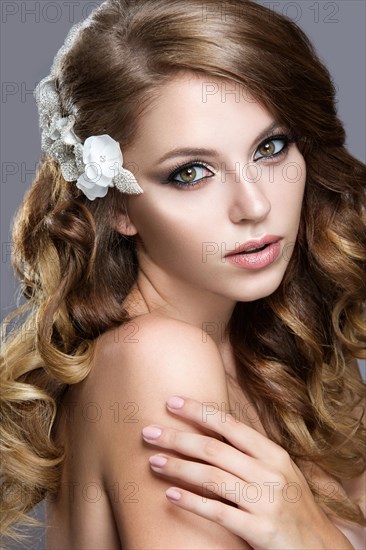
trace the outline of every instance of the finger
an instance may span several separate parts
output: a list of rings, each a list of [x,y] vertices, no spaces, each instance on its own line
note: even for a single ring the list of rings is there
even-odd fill
[[[177,487],[170,487],[166,492],[167,499],[175,505],[187,510],[221,525],[234,534],[247,541],[248,533],[252,533],[253,529],[252,523],[254,518],[249,513],[232,506],[226,504],[218,500],[210,499],[203,497]]]
[[[269,479],[270,472],[257,460],[236,449],[230,445],[208,436],[183,431],[170,428],[160,427],[161,434],[153,439],[148,439],[144,434],[143,437],[146,441],[167,449],[173,450],[183,455],[196,458],[202,460],[236,476],[244,481],[251,482],[260,483],[264,476]]]
[[[225,471],[210,465],[193,462],[165,455],[160,454],[149,457],[150,466],[152,470],[160,474],[174,478],[176,483],[180,481],[186,482],[198,487],[202,493],[203,498],[213,494],[234,504],[246,507],[246,504],[241,496],[245,494],[245,483],[237,477]]]
[[[282,448],[268,438],[249,426],[237,420],[217,403],[209,402],[200,402],[193,399],[174,396],[174,397],[167,400],[167,407],[169,411],[185,418],[188,418],[207,428],[221,435],[235,447],[253,458],[258,458],[265,461],[269,455],[278,452],[283,452]],[[178,399],[183,401],[183,405],[179,408],[173,405],[178,403]]]

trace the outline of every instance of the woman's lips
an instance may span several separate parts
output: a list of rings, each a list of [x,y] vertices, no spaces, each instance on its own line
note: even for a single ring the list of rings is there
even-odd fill
[[[225,258],[228,262],[238,267],[251,270],[257,270],[266,267],[274,262],[279,257],[281,249],[281,243],[278,241],[270,243],[263,249],[258,251],[258,250],[251,252],[247,250],[240,253],[226,255]]]
[[[282,237],[275,235],[266,235],[259,239],[251,239],[242,244],[237,247],[232,251],[224,256],[227,257],[238,254],[243,253],[250,253],[250,251],[254,249],[257,254],[259,249],[266,245],[270,245],[279,241]]]

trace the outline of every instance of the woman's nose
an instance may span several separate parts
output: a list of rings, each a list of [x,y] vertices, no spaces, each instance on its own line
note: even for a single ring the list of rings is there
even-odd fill
[[[240,177],[230,179],[226,184],[231,187],[231,198],[230,215],[233,222],[237,222],[243,220],[260,221],[266,218],[271,209],[271,203],[268,194],[268,180],[266,186],[264,179],[256,167],[247,166],[246,169],[240,172]]]

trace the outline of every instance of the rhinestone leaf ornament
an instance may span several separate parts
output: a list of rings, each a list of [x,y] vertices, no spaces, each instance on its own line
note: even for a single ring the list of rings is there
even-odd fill
[[[72,113],[65,117],[61,116],[60,100],[55,78],[58,64],[76,38],[79,31],[87,23],[79,24],[72,27],[63,45],[55,57],[50,74],[41,80],[36,87],[34,92],[39,114],[39,123],[41,130],[41,149],[59,163],[63,177],[67,181],[76,181],[76,186],[91,200],[103,197],[107,194],[109,187],[116,187],[120,192],[130,194],[141,194],[143,191],[133,174],[123,167],[123,156],[119,143],[107,134],[88,137],[83,144],[73,129],[76,119]]]

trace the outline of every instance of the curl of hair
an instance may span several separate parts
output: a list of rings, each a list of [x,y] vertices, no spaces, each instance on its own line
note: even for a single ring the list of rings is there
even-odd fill
[[[314,461],[331,475],[351,479],[366,470],[365,428],[355,411],[364,394],[364,383],[349,374],[350,360],[363,354],[364,279],[366,230],[363,218],[365,203],[365,167],[344,148],[345,133],[335,109],[335,89],[329,74],[303,32],[287,18],[250,1],[226,0],[224,15],[221,1],[109,0],[98,9],[58,66],[57,83],[64,112],[77,112],[75,132],[84,141],[88,136],[108,133],[125,148],[137,134],[139,121],[165,84],[180,72],[205,75],[209,84],[225,78],[240,85],[271,112],[275,118],[295,131],[307,168],[305,193],[298,236],[283,281],[272,295],[250,303],[237,302],[227,330],[237,359],[237,379],[255,404],[261,420],[270,437],[284,447],[301,468],[302,461]],[[74,185],[64,180],[56,162],[43,154],[35,178],[14,218],[12,263],[27,302],[5,318],[2,330],[1,385],[2,524],[1,534],[22,540],[12,527],[15,523],[36,524],[26,513],[49,493],[57,492],[65,449],[56,441],[57,411],[67,386],[82,381],[90,371],[96,337],[107,330],[131,320],[122,305],[136,279],[138,268],[135,239],[120,234],[109,221],[126,212],[124,196],[112,187],[105,198],[89,201]],[[359,506],[349,498],[328,497],[307,477],[313,493],[326,511],[364,526],[366,522]],[[11,330],[5,331],[18,318]]]

